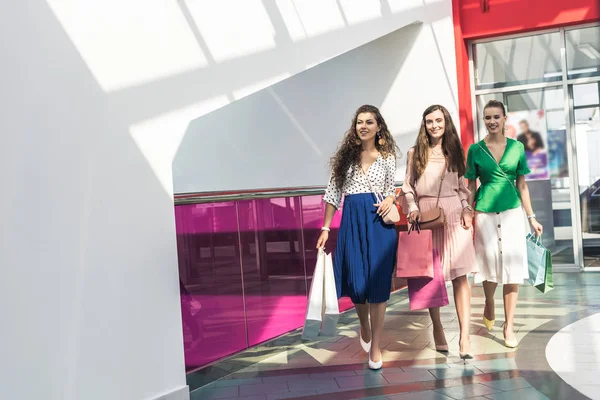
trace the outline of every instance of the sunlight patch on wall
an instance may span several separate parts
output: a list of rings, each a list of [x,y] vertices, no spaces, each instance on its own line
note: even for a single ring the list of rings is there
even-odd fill
[[[276,0],[276,4],[283,19],[289,34],[291,38],[294,42],[304,39],[308,36],[299,14],[298,13],[295,5],[293,0]]]
[[[209,113],[228,104],[230,100],[223,94],[206,101],[201,102],[139,122],[130,126],[130,134],[143,154],[167,193],[173,195],[173,174],[172,167],[173,161],[186,132],[190,122],[199,116]],[[205,133],[210,136],[210,131]]]
[[[206,66],[207,61],[176,2],[163,0],[136,0],[126,1],[114,0],[92,1],[60,0],[47,0],[48,4],[90,69],[98,83],[105,92],[111,92]]]
[[[314,36],[335,30],[345,26],[343,17],[337,4],[336,0],[291,0],[308,37]]]
[[[350,25],[379,18],[382,16],[380,0],[363,0],[359,2],[352,0],[341,0],[340,2],[346,19]]]
[[[275,48],[275,32],[269,16],[261,0],[187,0],[186,4],[212,56],[217,63],[224,61],[270,49]]]
[[[421,9],[424,5],[425,0],[384,0],[388,3],[392,13],[398,13],[407,11],[413,9]]]

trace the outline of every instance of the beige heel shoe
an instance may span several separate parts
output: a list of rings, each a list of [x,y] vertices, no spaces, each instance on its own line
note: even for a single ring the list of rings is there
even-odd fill
[[[493,328],[495,324],[495,320],[488,320],[484,315],[483,318],[483,322],[485,326],[488,330],[488,331],[492,331]]]
[[[504,344],[507,348],[514,348],[518,347],[518,340],[516,339],[517,338],[509,340],[505,339]]]
[[[460,352],[460,349],[459,351],[459,356],[461,360],[465,361],[469,359],[473,359],[474,358],[472,353],[471,351],[467,352]],[[459,349],[460,347],[460,340],[459,342]],[[470,345],[470,342],[469,343]]]

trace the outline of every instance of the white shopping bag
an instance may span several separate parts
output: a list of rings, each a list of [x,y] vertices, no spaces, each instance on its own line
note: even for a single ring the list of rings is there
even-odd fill
[[[331,254],[325,254],[324,289],[324,297],[325,301],[324,314],[321,330],[321,335],[326,336],[335,336],[337,323],[339,318],[339,308],[334,274]]]
[[[319,249],[317,260],[311,284],[308,301],[306,316],[302,334],[302,338],[306,340],[314,340],[318,335],[325,317],[324,327],[328,330],[322,334],[333,334],[339,314],[333,269],[331,258],[331,254],[326,254],[323,249]],[[334,306],[332,302],[332,298],[336,305]]]

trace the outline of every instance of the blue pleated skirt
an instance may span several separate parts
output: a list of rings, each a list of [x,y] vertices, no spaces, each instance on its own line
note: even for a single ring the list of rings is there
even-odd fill
[[[377,215],[375,206],[376,200],[374,195],[370,193],[345,195],[341,222],[333,261],[338,299],[343,296],[350,297],[353,303],[358,304],[386,302],[390,296],[391,285],[398,241],[395,226],[384,223],[381,217]]]

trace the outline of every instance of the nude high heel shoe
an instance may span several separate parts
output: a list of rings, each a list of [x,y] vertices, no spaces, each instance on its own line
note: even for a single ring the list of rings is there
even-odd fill
[[[483,322],[485,326],[488,330],[488,331],[492,331],[493,328],[495,324],[495,320],[488,320],[484,314],[483,318]]]

